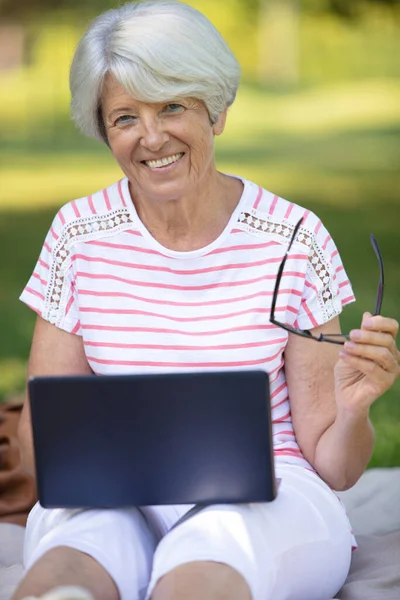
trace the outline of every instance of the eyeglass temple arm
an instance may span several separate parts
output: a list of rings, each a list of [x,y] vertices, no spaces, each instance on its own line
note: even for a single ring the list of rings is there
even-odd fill
[[[270,321],[275,325],[275,310],[278,293],[280,282],[285,265],[287,258],[295,238],[301,225],[303,218],[301,218],[297,223],[294,229],[287,249],[278,270],[276,280],[274,292],[271,305]]]
[[[276,285],[273,296],[271,306],[270,320],[273,324],[275,320],[275,310],[278,294],[278,285]],[[279,282],[281,278],[282,274],[286,261],[287,257],[287,253],[286,253],[279,267],[277,275],[277,282]]]
[[[377,292],[375,305],[374,316],[381,314],[381,308],[383,299],[384,283],[384,266],[382,256],[375,236],[371,233],[370,239],[374,252],[377,258],[379,264],[380,274],[380,278],[378,287]]]

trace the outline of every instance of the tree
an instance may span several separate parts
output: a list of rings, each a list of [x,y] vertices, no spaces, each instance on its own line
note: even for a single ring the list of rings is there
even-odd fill
[[[299,44],[298,40],[299,34],[299,0],[259,0],[259,16],[258,31],[259,45],[258,70],[260,82],[264,84],[295,84],[299,78]]]
[[[260,84],[292,84],[297,82],[299,78],[299,34],[300,12],[304,11],[320,13],[330,12],[347,19],[357,18],[365,7],[372,4],[384,4],[394,6],[400,6],[400,0],[246,0],[247,9],[257,23],[259,44],[258,69]]]
[[[83,5],[82,0],[17,0],[0,0],[0,18],[2,21],[6,19],[24,23],[28,22],[32,19],[39,18],[49,13],[64,10],[72,11],[78,9],[81,11],[84,7],[87,11],[99,12],[104,9],[113,7],[116,4],[111,0],[87,0]]]

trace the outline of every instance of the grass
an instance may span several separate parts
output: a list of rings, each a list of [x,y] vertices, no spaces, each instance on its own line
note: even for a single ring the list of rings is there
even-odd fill
[[[399,216],[399,177],[398,167],[400,116],[400,84],[392,81],[369,81],[334,87],[325,86],[290,94],[270,94],[249,87],[243,89],[231,113],[226,134],[218,141],[217,160],[219,167],[226,172],[239,173],[282,195],[313,210],[321,217],[337,243],[358,299],[357,303],[345,309],[342,320],[344,331],[357,326],[364,310],[373,308],[378,271],[368,237],[374,231],[380,244],[385,263],[386,280],[384,313],[400,319],[399,301],[400,283],[398,230]],[[0,147],[0,252],[3,257],[0,298],[0,398],[23,388],[26,364],[35,316],[17,298],[33,268],[44,238],[57,207],[74,197],[85,195],[115,180],[121,174],[108,151],[95,143],[81,140],[62,114],[58,118],[57,138],[36,135],[23,143],[16,140]],[[372,407],[372,417],[377,433],[377,443],[371,466],[400,466],[400,387],[398,383]],[[368,100],[360,107],[361,97]]]

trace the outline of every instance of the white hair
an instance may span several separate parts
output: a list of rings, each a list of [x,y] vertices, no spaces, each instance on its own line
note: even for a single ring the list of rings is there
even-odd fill
[[[215,123],[222,112],[234,102],[240,78],[240,67],[232,52],[218,31],[206,17],[194,8],[175,0],[154,0],[142,2],[133,2],[105,12],[92,23],[77,47],[70,71],[71,117],[84,134],[108,142],[101,113],[100,101],[105,77],[110,74],[133,96],[140,101],[157,103],[185,97],[193,97],[204,102],[208,110],[211,122]]]

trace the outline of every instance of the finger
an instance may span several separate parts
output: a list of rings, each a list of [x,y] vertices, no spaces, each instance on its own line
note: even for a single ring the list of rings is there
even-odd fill
[[[396,345],[393,336],[389,333],[378,331],[373,331],[365,329],[355,329],[350,332],[349,336],[351,341],[356,342],[362,344],[368,344],[372,345],[381,346],[391,349],[392,353],[395,354]]]
[[[399,323],[394,319],[386,317],[380,315],[374,316],[368,316],[370,313],[366,313],[363,318],[361,328],[373,331],[379,331],[388,333],[392,335],[393,339],[396,339],[399,329]]]
[[[384,346],[370,345],[362,343],[356,343],[349,341],[344,344],[344,352],[354,357],[358,357],[372,362],[378,365],[382,369],[390,373],[399,374],[400,370],[397,354],[393,354],[390,349]]]
[[[379,388],[379,394],[381,394],[388,390],[393,384],[398,374],[388,372],[380,367],[380,365],[375,362],[365,358],[354,356],[342,351],[340,354],[341,359],[344,360],[347,365],[362,373]]]

